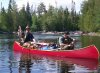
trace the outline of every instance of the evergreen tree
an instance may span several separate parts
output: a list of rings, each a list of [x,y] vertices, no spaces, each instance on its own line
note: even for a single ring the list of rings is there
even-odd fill
[[[29,3],[27,3],[26,10],[26,18],[27,24],[31,26],[32,24],[32,16],[31,15]]]
[[[25,29],[27,25],[27,14],[25,10],[25,6],[23,6],[21,10],[19,12],[19,25],[23,26],[22,27],[22,30],[26,30]]]
[[[46,9],[44,3],[40,3],[37,8],[37,12],[39,16],[45,13],[46,13]]]
[[[17,29],[19,22],[19,18],[18,9],[15,1],[13,0],[12,1],[12,12],[13,24],[13,31],[17,30],[18,28]],[[17,27],[16,28],[16,26],[17,26]]]
[[[7,14],[4,8],[4,6],[1,10],[0,17],[0,27],[1,25],[0,29],[4,31],[7,31],[8,30],[7,25],[8,25],[7,20]]]
[[[13,19],[12,10],[13,12],[12,5],[12,0],[9,1],[7,16],[9,17],[7,17],[7,21],[8,23],[7,28],[10,28],[8,30],[9,32],[13,31],[13,27],[14,29],[13,24]]]
[[[42,27],[40,24],[40,23],[35,11],[34,12],[32,15],[32,22],[33,22],[31,27],[33,31],[41,31]]]

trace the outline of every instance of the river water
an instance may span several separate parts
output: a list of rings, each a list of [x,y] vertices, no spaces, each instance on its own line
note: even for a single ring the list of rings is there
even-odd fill
[[[6,37],[4,34],[0,34],[0,73],[91,73],[89,72],[94,73],[99,73],[100,71],[99,62],[97,60],[81,59],[64,58],[52,57],[41,56],[37,55],[33,55],[21,53],[17,53],[13,51],[13,42],[19,39],[15,36],[17,35],[7,35],[6,33]],[[93,37],[85,36],[73,36],[71,37],[76,39],[75,48],[76,50],[76,48],[80,48],[85,47],[89,45],[96,45],[97,48],[100,49],[100,37],[92,36]],[[49,34],[34,34],[35,39],[38,41],[43,41],[41,40],[48,42],[57,42],[57,40],[60,35],[56,35],[52,34],[48,35]]]

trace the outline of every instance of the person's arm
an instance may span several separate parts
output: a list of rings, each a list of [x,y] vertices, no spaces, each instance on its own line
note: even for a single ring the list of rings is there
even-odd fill
[[[70,45],[74,45],[75,41],[74,37],[73,39],[72,37],[72,43],[71,41]]]
[[[36,41],[33,35],[34,34],[31,34],[32,40],[32,42],[36,43]]]
[[[59,45],[63,44],[62,37],[59,37]]]
[[[62,45],[63,46],[68,44],[64,44],[63,41],[63,37],[60,37],[59,40],[59,45],[61,46]]]
[[[33,37],[33,42],[36,43],[36,41]]]

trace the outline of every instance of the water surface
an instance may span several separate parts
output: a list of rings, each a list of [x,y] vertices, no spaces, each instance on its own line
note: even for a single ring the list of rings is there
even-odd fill
[[[0,34],[0,73],[88,73],[92,72],[97,73],[99,70],[98,63],[99,62],[94,60],[80,59],[63,58],[53,57],[47,57],[27,54],[15,52],[13,50],[13,44],[14,40],[18,40],[18,38],[14,35],[6,35],[6,36],[2,34]],[[100,49],[100,44],[99,46],[100,41],[100,37],[96,37],[82,36],[73,36],[75,37],[71,36],[77,40],[75,44],[75,48],[77,49],[78,48],[84,47],[92,44],[96,45],[97,48]],[[49,35],[45,34],[39,35],[41,34],[36,34],[34,35],[37,40],[44,40],[48,42],[57,42],[57,40],[59,36],[60,35]]]

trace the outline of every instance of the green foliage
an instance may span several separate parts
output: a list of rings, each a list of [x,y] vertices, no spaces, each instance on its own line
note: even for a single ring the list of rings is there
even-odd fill
[[[33,11],[28,2],[26,7],[24,6],[19,10],[17,7],[17,5],[15,1],[13,0],[9,0],[9,2],[8,9],[6,10],[3,8],[1,8],[0,13],[0,26],[3,26],[1,27],[0,28],[0,30],[5,31],[10,31],[8,32],[17,31],[18,26],[21,25],[22,29],[25,30],[26,25],[29,25],[30,26],[32,31],[70,31],[81,30],[85,32],[93,32],[100,31],[100,7],[99,9],[100,4],[100,0],[89,0],[83,1],[82,5],[81,6],[81,12],[80,14],[76,13],[75,7],[75,3],[73,1],[72,4],[71,13],[66,6],[65,10],[63,7],[56,8],[51,5],[50,4],[48,10],[46,10],[46,5],[45,7],[44,3],[40,3],[37,8],[36,10],[36,7],[33,13]]]
[[[45,13],[46,11],[46,9],[44,3],[40,3],[37,8],[37,11],[39,16]]]
[[[33,22],[31,27],[32,29],[32,31],[41,31],[41,27],[40,22],[37,16],[36,17],[36,13],[35,12],[32,16],[32,20]]]
[[[100,7],[99,9],[100,4],[100,0],[87,0],[89,1],[84,1],[81,7],[81,12],[82,14],[80,16],[80,22],[79,20],[80,23],[79,24],[80,30],[87,32],[95,32],[99,30],[100,28],[97,26],[100,26]]]
[[[30,26],[32,31],[68,31],[77,30],[79,29],[77,23],[78,25],[79,15],[80,14],[77,14],[74,7],[73,6],[73,10],[70,12],[69,12],[67,7],[64,9],[63,7],[57,8],[56,8],[51,5],[49,6],[48,10],[46,10],[46,6],[42,3],[39,4],[36,10],[33,11],[28,2],[26,7],[24,6],[19,10],[17,7],[16,2],[14,0],[10,0],[9,2],[8,9],[6,10],[3,8],[1,9],[0,14],[0,25],[3,27],[0,27],[0,30],[12,32],[13,31],[17,31],[19,25],[21,26],[23,31],[25,30],[26,25],[29,25]]]
[[[1,25],[0,29],[6,31],[7,31],[7,25],[8,23],[4,21],[7,21],[7,15],[4,8],[1,9],[0,18],[0,27]]]
[[[24,5],[21,10],[19,12],[19,26],[20,24],[23,30],[24,30],[27,24],[26,13]]]
[[[29,3],[27,3],[26,10],[26,20],[27,24],[31,26],[32,24],[32,16],[31,15]]]

